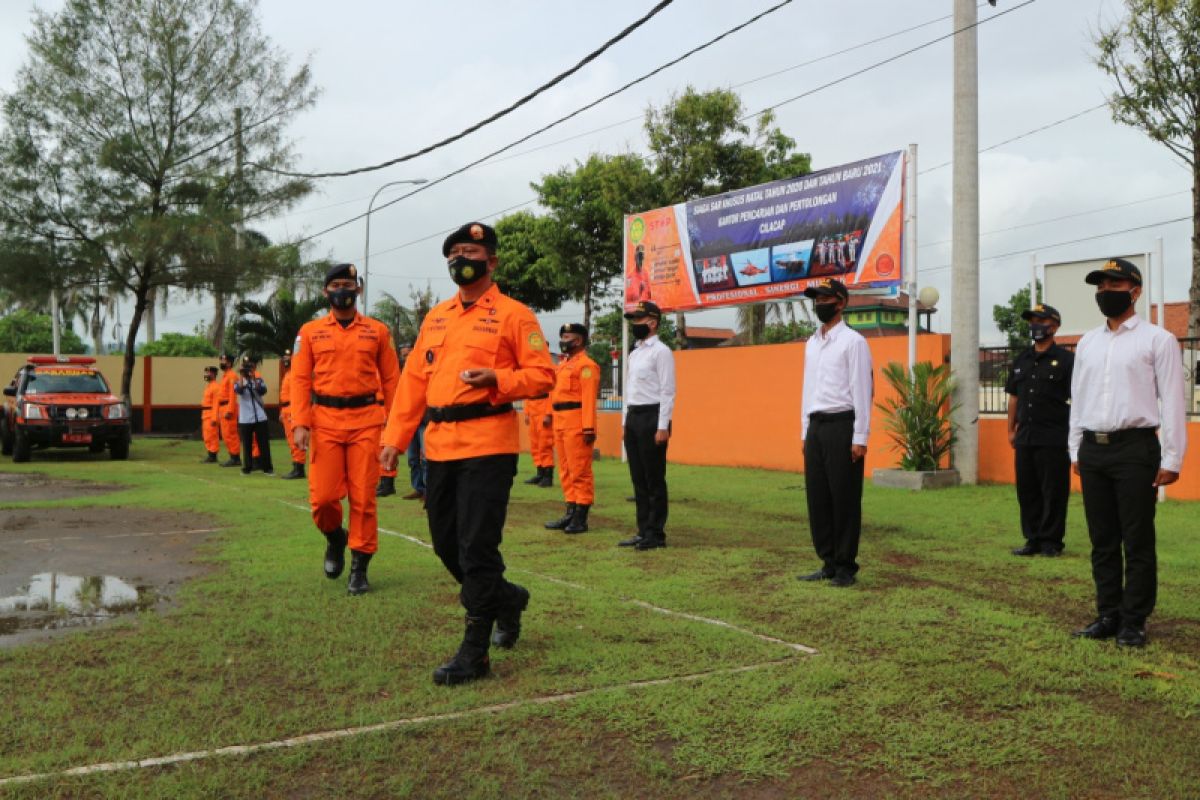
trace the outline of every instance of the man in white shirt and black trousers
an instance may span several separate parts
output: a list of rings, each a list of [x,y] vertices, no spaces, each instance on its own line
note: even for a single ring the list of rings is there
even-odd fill
[[[841,317],[850,297],[843,282],[826,278],[805,288],[805,296],[813,299],[815,313],[822,325],[806,342],[802,407],[802,437],[804,444],[805,482],[808,512],[813,544],[823,566],[815,572],[798,577],[803,581],[830,580],[833,586],[848,587],[856,583],[857,555],[861,530],[861,502],[873,393],[872,355],[864,337],[846,325]]]
[[[1076,348],[1068,447],[1074,471],[1081,477],[1085,514],[1092,546],[1092,564],[1098,615],[1095,621],[1072,635],[1092,639],[1116,638],[1118,646],[1141,647],[1147,643],[1145,624],[1155,605],[1157,586],[1154,520],[1158,488],[1177,481],[1186,447],[1186,415],[1182,355],[1178,341],[1167,331],[1137,317],[1133,308],[1142,291],[1142,274],[1133,263],[1117,257],[1086,276],[1086,282],[1097,287],[1095,300],[1108,322],[1084,335]]]
[[[619,542],[619,546],[650,550],[666,546],[665,529],[668,513],[668,497],[666,479],[666,458],[676,391],[673,353],[657,336],[662,313],[657,305],[649,301],[643,301],[623,316],[629,320],[636,343],[628,357],[627,378],[623,411],[623,438],[635,495],[638,532],[635,536]]]

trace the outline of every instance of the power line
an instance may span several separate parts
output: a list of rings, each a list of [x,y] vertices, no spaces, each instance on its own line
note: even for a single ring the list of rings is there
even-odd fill
[[[507,107],[453,135],[411,153],[388,160],[379,164],[342,171],[315,173],[294,172],[275,169],[256,164],[249,165],[269,172],[290,177],[315,179],[319,178],[342,177],[380,170],[427,154],[459,140],[504,117],[523,106],[577,72],[651,19],[675,0],[660,0],[651,10],[587,55],[573,66],[557,75]]]
[[[306,242],[359,220],[421,192],[425,191],[553,128],[646,80],[674,65],[736,33],[791,3],[793,0],[782,1],[713,38],[591,102],[548,124],[464,166],[443,175],[407,193],[356,216],[299,240],[298,244]]]

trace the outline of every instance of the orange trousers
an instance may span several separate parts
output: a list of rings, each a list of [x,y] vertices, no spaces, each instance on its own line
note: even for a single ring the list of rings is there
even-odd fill
[[[216,419],[205,416],[202,419],[202,436],[206,451],[214,454],[219,451],[220,439],[220,428]]]
[[[554,467],[555,432],[549,427],[543,425],[541,416],[535,417],[531,416],[529,426],[530,447],[532,460],[536,467]]]
[[[557,428],[553,431],[559,470],[560,480],[566,502],[592,506],[594,501],[593,446],[585,442],[582,428]]]
[[[310,504],[314,521],[320,531],[327,533],[337,530],[343,523],[342,498],[349,499],[349,545],[350,549],[373,554],[377,549],[378,527],[375,491],[380,469],[378,460],[381,446],[382,425],[360,429],[348,430],[311,428],[309,454],[309,474]]]
[[[294,440],[294,430],[295,426],[290,409],[285,408],[281,410],[280,419],[285,432],[285,437],[290,453],[291,460],[293,464],[302,464],[306,463],[306,451],[296,447]]]

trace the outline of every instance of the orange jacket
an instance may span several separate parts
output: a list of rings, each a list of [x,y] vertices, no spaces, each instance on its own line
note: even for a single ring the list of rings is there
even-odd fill
[[[224,389],[224,385],[220,379],[215,379],[206,384],[203,395],[202,402],[202,421],[214,421],[218,419],[219,408],[218,404]]]
[[[217,414],[220,421],[225,414],[232,414],[235,422],[237,418],[237,396],[232,387],[238,377],[236,368],[231,368],[220,374],[219,380],[221,388],[217,398],[218,402]]]
[[[597,400],[600,384],[600,368],[583,350],[561,361],[557,368],[555,385],[550,397],[551,404],[577,402],[583,404],[581,409],[553,410],[553,426],[556,430],[567,428],[593,432],[596,427]]]
[[[287,407],[291,400],[292,372],[290,368],[283,376],[280,381],[279,392],[279,401],[281,409]]]
[[[486,403],[496,406],[547,392],[553,383],[553,366],[536,316],[524,305],[504,295],[493,284],[469,309],[463,309],[459,295],[434,307],[425,318],[413,352],[405,366],[382,443],[404,450],[428,408]],[[429,422],[424,435],[427,458],[438,462],[495,454],[518,453],[519,431],[515,412],[457,422]],[[463,370],[493,368],[498,384],[492,387],[471,387],[460,378]]]
[[[386,409],[392,402],[399,377],[398,359],[387,326],[376,320],[359,314],[343,329],[331,312],[301,327],[294,343],[289,394],[293,421],[296,426],[345,430],[354,430],[385,424]],[[355,408],[337,408],[313,403],[313,393],[324,396],[345,398],[374,395],[377,402]]]

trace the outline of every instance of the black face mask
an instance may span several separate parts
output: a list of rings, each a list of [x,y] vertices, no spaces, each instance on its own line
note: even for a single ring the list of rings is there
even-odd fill
[[[473,259],[460,255],[448,261],[448,266],[452,280],[459,286],[466,286],[474,283],[481,279],[487,272],[487,260]]]
[[[1029,323],[1031,337],[1034,342],[1040,342],[1050,338],[1050,325],[1039,323]]]
[[[332,290],[328,294],[328,299],[331,307],[341,310],[351,309],[355,306],[357,297],[357,289],[341,288]]]
[[[818,320],[822,323],[827,323],[833,320],[839,311],[837,303],[834,303],[825,303],[815,304],[814,310]]]
[[[639,341],[646,339],[650,334],[650,326],[646,323],[642,323],[638,324],[632,324],[630,327],[631,332],[635,339]]]
[[[577,349],[577,345],[574,341],[560,340],[558,344],[559,346],[559,352],[565,355],[573,353]]]
[[[1115,318],[1124,314],[1133,305],[1132,293],[1128,291],[1112,290],[1105,290],[1096,293],[1095,297],[1098,307],[1106,317]]]

